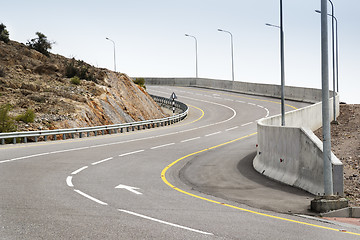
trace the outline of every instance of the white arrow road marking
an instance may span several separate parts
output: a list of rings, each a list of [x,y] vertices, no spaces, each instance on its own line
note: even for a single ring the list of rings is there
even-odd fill
[[[137,191],[136,190],[140,189],[136,187],[133,187],[125,185],[119,184],[121,185],[119,185],[114,188],[124,189],[139,195],[141,195],[143,194]]]
[[[157,219],[140,214],[126,210],[122,209],[118,209],[118,211],[122,212],[139,217],[149,220],[164,224],[179,228],[195,232],[207,235],[215,235],[212,233],[206,232],[194,229],[187,227],[172,223]]]

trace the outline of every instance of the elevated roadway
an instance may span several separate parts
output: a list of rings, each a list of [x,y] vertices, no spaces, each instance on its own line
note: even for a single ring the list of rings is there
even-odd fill
[[[183,121],[171,126],[120,134],[61,141],[21,145],[0,146],[0,239],[312,239],[359,239],[360,229],[300,216],[306,212],[311,195],[270,181],[253,170],[251,162],[256,150],[256,120],[280,112],[279,100],[197,88],[150,87],[149,92],[157,95],[168,96],[175,92],[179,100],[191,106],[189,116]],[[287,102],[287,111],[307,105],[299,102]]]

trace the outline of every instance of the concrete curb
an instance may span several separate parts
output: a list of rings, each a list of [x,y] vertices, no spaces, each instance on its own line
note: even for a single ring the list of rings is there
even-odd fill
[[[360,218],[360,207],[348,207],[346,208],[345,208],[328,212],[319,214],[322,217],[329,217],[354,218]]]

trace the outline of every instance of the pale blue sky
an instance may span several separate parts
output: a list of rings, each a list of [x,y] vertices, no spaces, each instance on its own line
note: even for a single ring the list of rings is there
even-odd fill
[[[276,84],[280,83],[279,42],[279,29],[265,26],[265,23],[279,24],[279,0],[180,0],[119,0],[87,1],[83,0],[39,1],[12,0],[3,2],[0,9],[0,22],[4,23],[10,32],[11,39],[24,43],[35,36],[35,32],[39,31],[47,35],[49,40],[56,41],[51,52],[83,60],[95,66],[113,69],[113,44],[104,38],[108,37],[116,42],[117,70],[131,76],[158,77],[195,77],[195,57],[194,40],[185,36],[185,32],[198,38],[199,77],[219,79],[231,79],[230,35],[216,31],[219,27],[233,33],[234,41],[235,80],[242,81]],[[284,8],[285,52],[286,85],[321,88],[320,61],[320,15],[313,10],[320,9],[320,0],[283,0]],[[339,85],[341,100],[350,103],[360,103],[360,26],[360,0],[333,0],[335,7],[335,14],[339,21]],[[332,89],[332,77],[330,85]]]

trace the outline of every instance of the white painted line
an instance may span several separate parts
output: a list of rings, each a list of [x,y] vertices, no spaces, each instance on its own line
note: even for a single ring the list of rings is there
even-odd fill
[[[247,103],[250,105],[256,106],[256,104],[252,103]]]
[[[140,214],[126,210],[122,209],[118,209],[118,211],[122,212],[139,217],[149,220],[164,224],[175,227],[187,230],[194,232],[203,234],[208,235],[215,235],[212,233],[206,232],[194,229],[187,227],[172,223],[157,219]]]
[[[205,135],[205,137],[207,137],[215,135],[221,133],[221,131],[217,132]]]
[[[213,98],[223,100],[221,97],[215,97]]]
[[[240,126],[235,126],[235,127],[224,130],[226,131],[230,131],[238,128]]]
[[[200,139],[200,137],[194,137],[196,138],[185,139],[187,140],[182,140],[181,143],[182,143],[194,140]]]
[[[79,190],[74,189],[74,191],[87,198],[93,201],[102,205],[108,205],[108,204],[97,199],[87,194],[82,192]]]
[[[138,151],[132,151],[134,152],[125,153],[118,156],[121,157],[133,154],[139,153],[144,151],[146,150],[136,150]]]
[[[95,165],[108,161],[113,159],[113,157],[109,157],[111,158],[107,158],[93,163],[91,163],[91,165]]]
[[[85,166],[71,173],[73,175],[77,174],[78,173],[87,168],[89,167],[87,166]]]
[[[213,97],[209,95],[204,95],[202,96],[209,97]]]
[[[260,105],[256,105],[259,106],[257,107],[264,108],[264,107]]]
[[[242,127],[245,126],[252,124],[254,122],[248,122],[250,123],[246,123],[241,125]]]
[[[231,101],[235,101],[233,99],[226,98],[223,100]]]
[[[67,152],[74,151],[82,150],[90,148],[91,147],[80,147],[82,148],[77,148],[69,149],[61,150],[50,152],[50,154],[61,153]]]
[[[41,153],[32,155],[26,156],[15,158],[8,160],[6,160],[0,161],[0,163],[10,162],[14,161],[21,160],[34,157],[42,156],[50,154],[51,153],[47,152],[45,153]]]
[[[166,144],[157,146],[151,148],[149,148],[153,150],[154,149],[160,148],[172,145],[176,144],[174,143],[168,143],[170,144]]]
[[[74,185],[72,183],[72,176],[68,176],[66,179],[66,182],[69,187],[74,187]]]
[[[265,117],[268,117],[270,113],[268,109],[266,108],[264,109],[268,112],[267,113]]]

